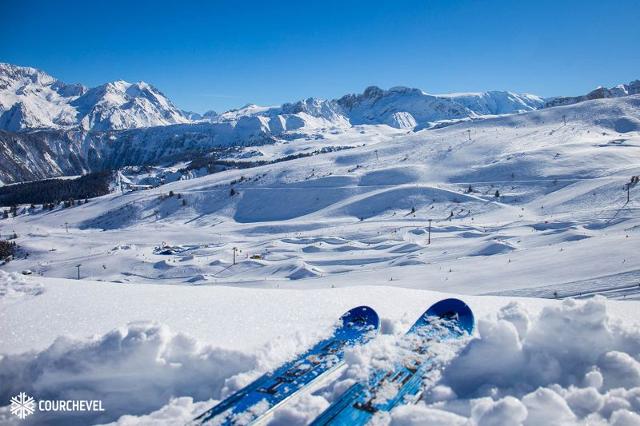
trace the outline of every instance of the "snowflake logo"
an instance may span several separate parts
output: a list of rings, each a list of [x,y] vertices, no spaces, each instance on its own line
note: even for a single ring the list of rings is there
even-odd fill
[[[21,392],[16,396],[12,397],[10,401],[11,403],[10,412],[15,415],[20,419],[24,419],[28,416],[34,413],[36,406],[34,398],[29,396],[25,392]]]

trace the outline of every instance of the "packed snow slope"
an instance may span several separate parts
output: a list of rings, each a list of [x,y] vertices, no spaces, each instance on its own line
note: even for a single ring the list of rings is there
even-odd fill
[[[278,410],[270,421],[275,425],[307,424],[352,383],[376,367],[394,361],[397,340],[426,307],[452,293],[468,302],[480,320],[476,333],[460,346],[439,347],[445,372],[427,379],[428,390],[420,402],[377,419],[380,424],[513,425],[636,424],[640,421],[640,334],[638,310],[640,272],[638,186],[623,190],[631,177],[640,175],[640,96],[632,95],[454,124],[446,127],[412,132],[385,126],[375,132],[364,126],[323,139],[299,138],[238,149],[235,160],[275,159],[292,152],[310,152],[329,145],[349,145],[349,149],[176,181],[149,190],[110,194],[76,207],[45,212],[22,205],[18,216],[0,220],[0,234],[16,233],[21,254],[0,270],[0,406],[20,390],[41,398],[93,397],[103,399],[108,411],[75,416],[33,415],[32,423],[77,424],[117,422],[121,424],[181,424],[330,332],[332,322],[345,310],[365,303],[377,310],[383,320],[382,335],[369,345],[349,351],[346,368],[333,379]],[[0,421],[15,423],[7,406],[0,408]]]
[[[369,140],[370,134],[351,134],[350,149],[251,168],[221,172],[189,180],[182,180],[145,191],[111,194],[79,207],[43,212],[37,209],[1,222],[4,232],[15,231],[30,257],[8,263],[7,270],[29,269],[45,276],[74,278],[76,264],[81,263],[84,278],[128,282],[243,283],[262,287],[268,279],[280,286],[306,286],[327,287],[340,274],[358,274],[374,283],[473,294],[518,291],[523,295],[564,295],[609,288],[611,283],[621,288],[619,297],[638,297],[636,281],[640,271],[640,258],[636,248],[638,227],[638,187],[631,188],[629,203],[623,186],[640,171],[640,96],[590,101],[589,102],[410,133],[385,133]],[[243,150],[265,158],[279,158],[298,142],[306,149],[325,145],[325,140],[277,143]],[[581,268],[566,267],[580,262]],[[334,135],[337,143],[343,135]]]

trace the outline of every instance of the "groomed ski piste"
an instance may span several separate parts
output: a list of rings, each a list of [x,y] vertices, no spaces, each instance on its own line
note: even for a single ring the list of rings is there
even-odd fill
[[[185,424],[260,376],[290,360],[332,333],[337,318],[349,309],[366,304],[381,316],[380,335],[366,344],[347,349],[344,366],[332,378],[294,396],[270,415],[268,425],[303,425],[312,421],[353,384],[397,360],[399,341],[420,314],[436,301],[453,296],[468,304],[478,321],[473,337],[437,345],[439,373],[426,378],[421,400],[375,417],[376,424],[413,425],[640,425],[640,214],[640,187],[631,188],[629,203],[624,185],[640,173],[640,96],[636,95],[466,122],[415,132],[375,126],[344,132],[353,148],[249,169],[227,171],[135,192],[113,193],[77,207],[22,215],[1,221],[2,233],[16,232],[18,245],[30,256],[10,261],[0,272],[0,402],[23,391],[42,399],[102,399],[106,412],[69,414],[37,413],[22,421],[11,415],[8,406],[0,408],[1,424]],[[295,140],[273,146],[253,147],[275,157],[296,147]],[[304,141],[304,147],[340,142],[339,133],[328,140]]]

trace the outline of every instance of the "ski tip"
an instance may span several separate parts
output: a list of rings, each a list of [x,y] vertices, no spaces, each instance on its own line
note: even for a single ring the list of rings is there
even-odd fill
[[[375,330],[378,330],[380,326],[380,320],[378,315],[375,310],[367,306],[359,306],[350,310],[341,316],[343,327],[369,327]]]
[[[468,334],[472,334],[475,323],[474,316],[469,306],[461,300],[454,298],[449,298],[440,301],[431,306],[426,313],[427,316],[437,316],[443,318],[455,316],[459,327]]]

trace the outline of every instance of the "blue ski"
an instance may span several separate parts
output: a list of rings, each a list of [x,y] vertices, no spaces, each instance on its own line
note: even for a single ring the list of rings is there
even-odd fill
[[[194,422],[200,424],[211,423],[217,425],[248,425],[256,423],[272,412],[273,409],[316,380],[343,365],[343,357],[345,348],[352,345],[361,344],[369,340],[377,334],[379,327],[379,317],[372,308],[361,306],[347,312],[340,318],[341,322],[331,337],[320,342],[294,360],[286,363],[275,370],[262,376],[244,388],[238,391],[196,418]]]
[[[391,411],[394,407],[410,402],[416,402],[422,393],[424,375],[437,367],[433,359],[428,356],[427,351],[430,342],[456,339],[473,332],[474,318],[471,310],[465,303],[457,299],[445,299],[433,305],[420,317],[403,338],[408,354],[401,363],[396,365],[393,370],[378,370],[373,373],[365,384],[357,383],[340,396],[330,407],[311,423],[312,426],[344,426],[366,425],[378,411]]]

